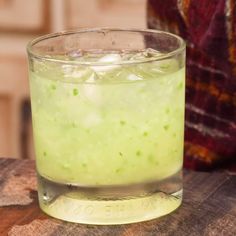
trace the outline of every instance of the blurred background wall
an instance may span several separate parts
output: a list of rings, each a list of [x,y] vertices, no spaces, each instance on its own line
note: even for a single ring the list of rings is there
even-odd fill
[[[47,33],[70,29],[85,27],[103,27],[101,26],[119,27],[146,28],[146,22],[145,16],[146,10],[146,0],[47,0],[0,0],[0,157],[28,158],[34,158],[34,154],[32,136],[31,120],[27,71],[27,65],[26,46],[27,42],[36,37]]]

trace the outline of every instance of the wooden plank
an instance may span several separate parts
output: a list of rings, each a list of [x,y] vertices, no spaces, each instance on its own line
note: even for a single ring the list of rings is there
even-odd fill
[[[51,218],[40,211],[37,200],[35,168],[33,161],[26,160],[0,159],[0,206],[0,235],[19,236],[17,235],[32,236],[47,235],[51,236],[84,235],[100,235],[145,236],[164,235],[185,236],[220,235],[224,236],[231,235],[236,235],[236,175],[230,174],[225,171],[208,173],[189,171],[185,171],[184,178],[184,200],[182,206],[172,214],[158,219],[145,222],[126,225],[110,226],[96,226],[68,223]],[[1,201],[3,194],[10,196],[7,202]]]

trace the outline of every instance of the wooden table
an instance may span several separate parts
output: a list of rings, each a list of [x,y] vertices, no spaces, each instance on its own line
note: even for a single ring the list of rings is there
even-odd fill
[[[183,205],[171,215],[163,217],[159,219],[146,222],[126,225],[112,226],[96,226],[68,223],[51,218],[40,211],[37,201],[37,196],[35,170],[35,165],[33,161],[0,158],[0,235],[21,236],[42,236],[46,235],[65,236],[75,236],[79,235],[88,236],[114,236],[118,235],[127,236],[152,236],[156,235],[185,236],[220,235],[225,236],[229,235],[236,236],[236,175],[228,171],[224,171],[208,173],[189,171],[185,171],[184,178],[184,198]]]

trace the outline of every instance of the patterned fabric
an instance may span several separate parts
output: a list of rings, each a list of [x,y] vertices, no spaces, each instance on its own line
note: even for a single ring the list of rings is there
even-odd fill
[[[178,34],[186,40],[187,44],[187,65],[186,98],[185,144],[185,167],[201,170],[205,170],[216,166],[226,161],[231,161],[236,158],[236,0],[148,0],[147,11],[148,28],[166,30]]]

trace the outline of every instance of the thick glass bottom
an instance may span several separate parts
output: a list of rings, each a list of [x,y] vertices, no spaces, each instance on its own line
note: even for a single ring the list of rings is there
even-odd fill
[[[79,186],[54,182],[39,175],[38,177],[39,191],[39,201],[41,209],[47,214],[56,218],[71,222],[90,224],[104,225],[123,224],[144,221],[160,217],[170,213],[180,206],[182,201],[182,176],[180,171],[167,179],[161,181],[143,184],[122,186],[90,187]]]

